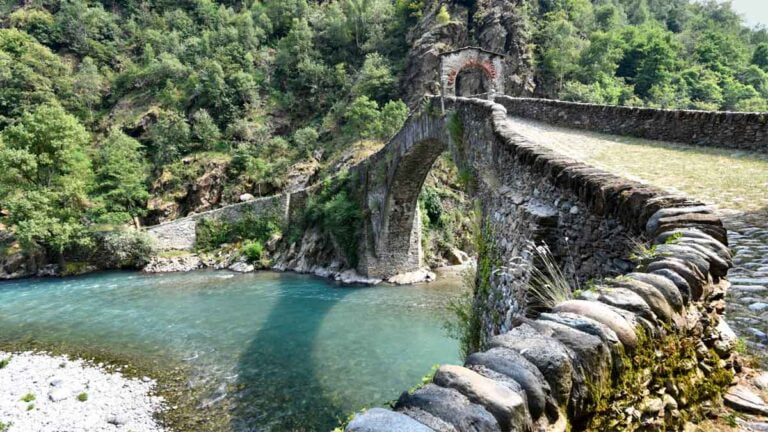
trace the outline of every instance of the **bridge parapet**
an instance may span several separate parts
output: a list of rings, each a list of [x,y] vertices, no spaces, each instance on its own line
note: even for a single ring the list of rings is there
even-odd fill
[[[768,113],[757,113],[659,109],[602,105],[544,99],[497,96],[495,100],[507,109],[508,114],[561,126],[648,139],[682,143],[700,146],[747,150],[768,153]]]

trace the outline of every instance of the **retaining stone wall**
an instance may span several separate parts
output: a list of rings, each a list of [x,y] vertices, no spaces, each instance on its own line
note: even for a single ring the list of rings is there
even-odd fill
[[[482,201],[495,267],[489,275],[479,275],[478,284],[487,288],[477,298],[487,339],[483,351],[469,356],[463,366],[442,366],[428,385],[400,397],[391,410],[375,409],[357,415],[345,429],[350,432],[403,431],[556,431],[592,429],[609,430],[678,430],[703,412],[707,403],[730,381],[730,370],[735,364],[731,353],[733,341],[719,316],[728,282],[724,278],[732,264],[725,229],[710,209],[697,202],[627,180],[567,158],[518,136],[504,124],[507,114],[503,106],[486,101],[457,99],[452,106],[465,123],[466,160],[481,177],[474,195]],[[526,310],[526,293],[522,289],[529,276],[525,266],[515,266],[513,259],[531,263],[530,241],[548,243],[574,285],[578,280],[584,288],[571,298],[534,311]],[[636,268],[627,260],[632,242],[644,242],[648,249]],[[602,274],[622,274],[585,287],[583,278]],[[569,256],[575,264],[567,268]]]
[[[290,214],[291,200],[291,194],[284,194],[261,198],[196,214],[168,222],[145,228],[147,233],[153,240],[156,250],[192,250],[195,243],[197,222],[203,219],[215,219],[229,222],[234,221],[248,214],[256,214],[266,217],[276,217],[285,222],[288,220]]]
[[[506,96],[498,96],[495,101],[504,106],[510,115],[542,121],[561,126],[583,129],[619,135],[624,135],[656,140],[686,143],[700,146],[739,149],[768,153],[768,113],[752,113],[682,110],[670,110],[602,105],[533,98],[518,98]]]

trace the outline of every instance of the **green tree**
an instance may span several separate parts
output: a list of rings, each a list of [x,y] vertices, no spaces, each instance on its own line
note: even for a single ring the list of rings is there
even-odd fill
[[[149,148],[152,161],[155,170],[159,170],[165,164],[176,161],[180,156],[189,150],[190,130],[188,123],[181,115],[174,111],[166,111],[160,113],[158,120],[148,128],[147,134],[150,143]]]
[[[4,167],[0,174],[0,202],[7,213],[4,222],[13,228],[21,243],[27,248],[43,247],[62,256],[65,249],[74,245],[88,243],[81,217],[89,205],[88,194],[92,186],[93,174],[87,151],[90,135],[79,121],[57,104],[45,104],[30,112],[23,114],[17,123],[6,128],[0,135],[0,166]]]
[[[381,129],[381,123],[379,107],[376,101],[371,100],[366,96],[360,96],[353,101],[346,109],[344,116],[346,122],[345,128],[350,135],[357,138],[372,139],[378,136]]]
[[[380,117],[381,119],[381,129],[379,135],[380,139],[387,140],[391,138],[400,130],[407,119],[408,115],[408,109],[404,102],[399,100],[397,101],[390,101],[382,108]]]
[[[764,42],[756,46],[752,56],[751,63],[759,67],[764,71],[768,72],[768,43]]]
[[[16,29],[0,29],[0,130],[23,113],[34,109],[38,104],[52,103],[58,100],[67,107],[75,105],[72,96],[71,69],[48,48],[40,44],[27,34]]]
[[[395,92],[395,80],[388,62],[384,57],[377,53],[372,53],[367,55],[362,68],[355,83],[352,88],[352,92],[354,96],[366,96],[382,104],[389,100]]]
[[[318,142],[319,136],[318,132],[314,128],[310,127],[306,127],[298,130],[294,133],[293,137],[293,141],[299,150],[305,153],[308,153],[312,151],[316,148]]]
[[[211,116],[204,108],[194,113],[192,119],[192,135],[199,141],[201,149],[208,151],[213,150],[218,148],[221,141],[221,132]]]
[[[101,217],[103,221],[123,223],[143,214],[149,194],[147,190],[147,182],[149,166],[142,152],[142,146],[138,141],[122,133],[119,129],[114,128],[101,145],[96,158],[96,187],[95,192],[105,213]]]
[[[578,59],[585,44],[578,34],[577,28],[568,19],[565,13],[561,11],[547,14],[541,33],[540,58],[539,66],[542,74],[546,80],[554,84],[555,91],[559,91],[568,77],[578,70]]]

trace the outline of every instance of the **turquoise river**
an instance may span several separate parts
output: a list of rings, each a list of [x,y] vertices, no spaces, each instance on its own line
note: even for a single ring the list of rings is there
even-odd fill
[[[401,391],[415,385],[433,364],[458,361],[458,342],[448,337],[443,327],[448,302],[462,293],[459,281],[412,286],[344,287],[310,276],[266,272],[251,274],[202,271],[179,274],[152,275],[124,272],[110,272],[65,279],[34,279],[0,283],[0,342],[32,340],[40,344],[59,344],[104,350],[120,355],[152,359],[159,363],[182,364],[190,371],[189,383],[205,392],[204,404],[226,404],[230,409],[232,431],[328,431],[350,412],[396,399]]]

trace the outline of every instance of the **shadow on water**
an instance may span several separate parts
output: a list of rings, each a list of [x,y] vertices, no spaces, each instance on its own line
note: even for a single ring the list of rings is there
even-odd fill
[[[334,399],[322,385],[319,378],[322,368],[313,357],[313,350],[322,322],[333,307],[357,288],[347,287],[329,287],[327,294],[318,299],[317,295],[302,295],[302,291],[284,285],[280,290],[279,298],[271,310],[264,324],[254,336],[241,356],[237,366],[237,401],[231,412],[231,426],[234,431],[329,431],[338,424],[338,420],[347,414],[341,409],[339,401]]]

